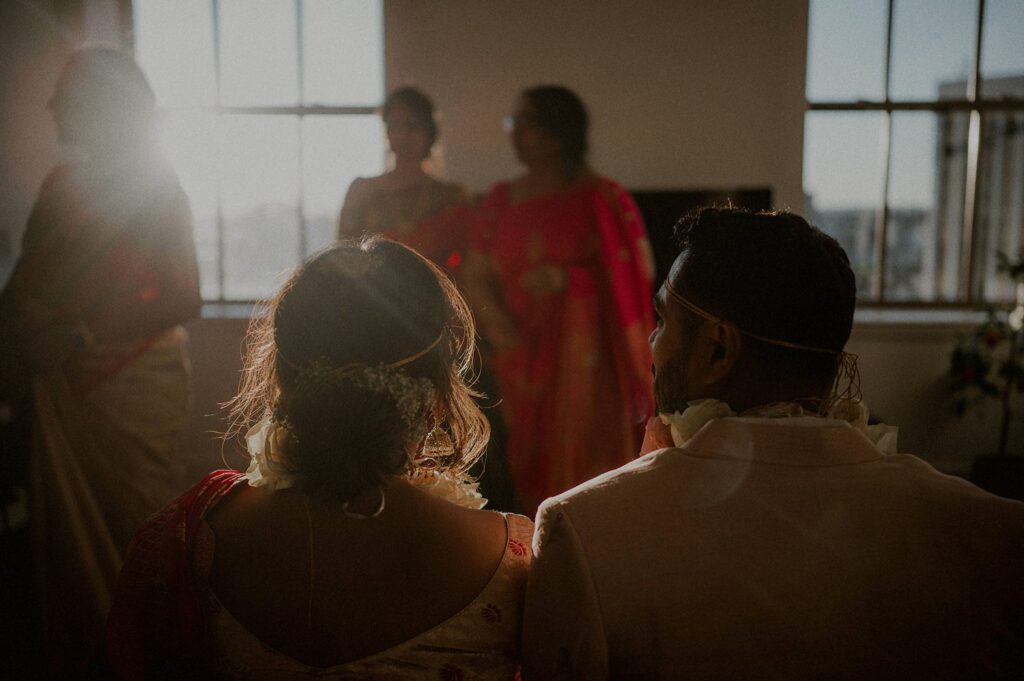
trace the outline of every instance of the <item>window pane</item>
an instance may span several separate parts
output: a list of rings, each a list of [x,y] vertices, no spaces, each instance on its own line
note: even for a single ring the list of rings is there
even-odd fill
[[[201,285],[201,293],[204,299],[216,299],[220,297],[217,230],[218,138],[217,117],[213,115],[188,112],[176,112],[164,116],[161,122],[161,140],[165,155],[177,171],[183,188],[188,195],[195,222],[195,238]]]
[[[923,301],[952,300],[957,298],[961,243],[968,115],[964,113],[940,114],[929,112],[898,112],[893,114],[887,237],[886,300],[901,301]]]
[[[355,177],[379,174],[384,170],[383,126],[378,116],[373,115],[357,116],[307,116],[302,122],[303,140],[303,182],[307,256],[334,242],[339,211],[348,186]]]
[[[891,83],[891,98],[895,100],[928,100],[966,97],[968,79],[973,67],[977,21],[978,0],[894,0],[894,5]]]
[[[1013,258],[1019,255],[1024,244],[1024,112],[995,112],[985,116],[983,127],[983,143],[977,213],[978,254],[982,261],[982,282],[984,298],[988,300],[1009,300],[1014,298],[1014,290],[1008,278],[997,271],[997,253],[1002,252]]]
[[[340,105],[377,105],[383,98],[383,41],[382,10],[379,0],[303,0],[304,101],[309,104]]]
[[[283,282],[283,274],[299,261],[298,216],[299,177],[298,156],[298,116],[226,115],[221,117],[220,169],[225,248],[224,297],[228,299],[251,299],[267,297]]]
[[[811,0],[809,8],[809,25],[807,79],[807,99],[811,101],[837,101],[882,100],[884,96],[884,64],[887,16],[887,0]]]
[[[220,0],[221,103],[228,106],[293,105],[298,104],[298,81],[296,15],[294,0]]]
[[[884,114],[876,112],[808,112],[805,119],[804,190],[807,196],[807,213],[812,223],[838,240],[849,256],[857,281],[858,297],[870,299],[877,215],[882,202],[883,186],[882,166],[884,150],[880,145]]]
[[[135,0],[134,9],[136,55],[154,90],[160,105],[176,107],[195,105],[201,106],[215,104],[216,90],[211,6],[209,0],[176,0],[172,2],[157,0]]]
[[[981,68],[982,72],[981,92],[984,97],[1012,96],[1024,98],[1024,3],[1019,0],[987,0],[985,7]]]

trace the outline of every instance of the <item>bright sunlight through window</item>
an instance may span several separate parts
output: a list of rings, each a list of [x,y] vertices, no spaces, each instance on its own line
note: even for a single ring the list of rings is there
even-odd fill
[[[385,159],[382,126],[374,112],[383,97],[383,33],[381,0],[134,0],[136,56],[155,90],[161,110],[161,139],[166,154],[178,172],[194,211],[203,296],[207,301],[244,301],[266,297],[280,285],[284,272],[333,240],[338,212],[347,187],[355,176],[382,173]]]

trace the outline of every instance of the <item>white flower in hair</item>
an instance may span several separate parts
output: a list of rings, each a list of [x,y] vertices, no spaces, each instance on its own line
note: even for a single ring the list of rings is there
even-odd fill
[[[424,414],[435,399],[435,389],[432,382],[425,378],[414,378],[405,374],[400,370],[389,365],[382,364],[375,366],[357,365],[344,373],[342,377],[356,387],[372,392],[389,396],[394,402],[403,421],[411,428],[423,421]]]
[[[282,454],[283,444],[289,435],[286,428],[273,420],[271,415],[267,414],[247,432],[245,438],[251,461],[245,475],[249,485],[253,487],[266,487],[268,491],[291,488],[296,483],[296,476],[285,464]]]

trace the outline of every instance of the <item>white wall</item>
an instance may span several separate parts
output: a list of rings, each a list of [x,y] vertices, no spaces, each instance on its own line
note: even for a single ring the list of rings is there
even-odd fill
[[[875,416],[888,423],[900,427],[899,450],[920,456],[945,472],[961,474],[968,472],[973,457],[997,452],[1000,418],[999,404],[992,399],[970,411],[961,419],[954,415],[954,397],[950,389],[949,360],[959,334],[966,334],[974,326],[957,324],[913,323],[895,324],[858,323],[855,327],[847,350],[859,354],[864,398]],[[1024,453],[1024,417],[1019,416],[1011,427],[1010,452]]]
[[[518,171],[500,124],[520,89],[540,83],[562,83],[577,91],[587,104],[593,121],[591,157],[596,168],[634,189],[675,188],[772,187],[775,204],[802,210],[801,172],[807,0],[656,0],[599,2],[587,0],[518,0],[511,2],[468,0],[385,0],[387,87],[415,84],[432,95],[443,114],[442,137],[446,175],[479,190]]]

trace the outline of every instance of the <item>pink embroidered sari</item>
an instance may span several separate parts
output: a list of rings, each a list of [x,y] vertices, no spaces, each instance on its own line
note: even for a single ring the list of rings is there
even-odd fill
[[[471,238],[471,248],[485,259],[520,338],[517,347],[494,356],[509,433],[507,456],[512,476],[526,512],[531,514],[542,500],[634,459],[639,449],[643,425],[654,409],[650,354],[646,339],[654,325],[651,298],[652,263],[644,225],[632,197],[617,183],[600,177],[559,192],[512,204],[507,183],[496,185],[482,204]],[[567,273],[564,292],[537,298],[519,284],[523,274],[540,265],[556,265]]]

